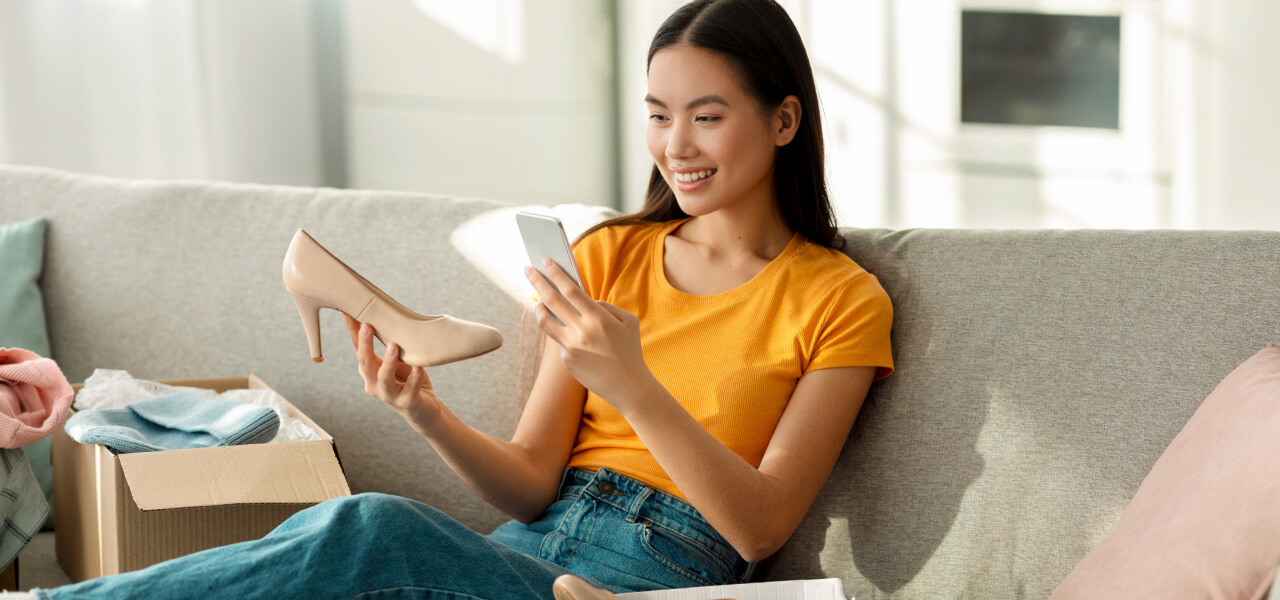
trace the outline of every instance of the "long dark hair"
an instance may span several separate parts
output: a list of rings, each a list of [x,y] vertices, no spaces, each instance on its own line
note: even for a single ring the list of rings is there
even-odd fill
[[[811,67],[799,33],[786,11],[773,0],[694,0],[677,9],[659,28],[649,48],[646,70],[657,52],[666,47],[682,44],[717,52],[729,60],[745,89],[767,114],[777,109],[788,95],[795,95],[799,100],[801,111],[800,125],[795,137],[778,151],[775,169],[775,188],[780,209],[791,228],[817,244],[836,249],[844,247],[844,240],[839,234],[827,190],[824,171],[825,159],[817,94]],[[651,173],[644,206],[637,212],[605,221],[589,229],[576,239],[581,239],[595,230],[612,225],[645,222],[665,222],[690,216],[679,207],[674,194],[655,165]]]

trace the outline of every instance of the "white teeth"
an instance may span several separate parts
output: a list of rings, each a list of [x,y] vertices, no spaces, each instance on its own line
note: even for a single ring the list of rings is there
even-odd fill
[[[715,173],[717,169],[710,169],[691,173],[674,173],[675,177],[679,182],[690,183],[709,176]]]

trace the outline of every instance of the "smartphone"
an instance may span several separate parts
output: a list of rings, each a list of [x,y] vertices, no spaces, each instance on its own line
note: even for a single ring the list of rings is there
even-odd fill
[[[547,274],[543,265],[543,258],[549,258],[564,270],[572,278],[579,288],[583,288],[580,276],[562,222],[554,216],[541,215],[522,211],[516,214],[517,223],[526,248],[531,266],[537,270],[545,277]]]

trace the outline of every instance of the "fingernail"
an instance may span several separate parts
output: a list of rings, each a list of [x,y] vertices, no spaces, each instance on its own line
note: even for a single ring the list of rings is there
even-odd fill
[[[367,323],[362,323],[360,330],[361,335],[369,335],[371,330],[371,326]]]
[[[544,258],[543,261],[544,266],[550,267],[553,263],[553,261],[549,258]]]

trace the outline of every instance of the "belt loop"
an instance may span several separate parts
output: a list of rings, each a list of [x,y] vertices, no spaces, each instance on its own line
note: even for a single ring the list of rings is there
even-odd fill
[[[628,505],[626,518],[628,522],[635,522],[641,508],[644,503],[653,493],[653,489],[648,486],[643,486],[643,489],[635,495]]]

